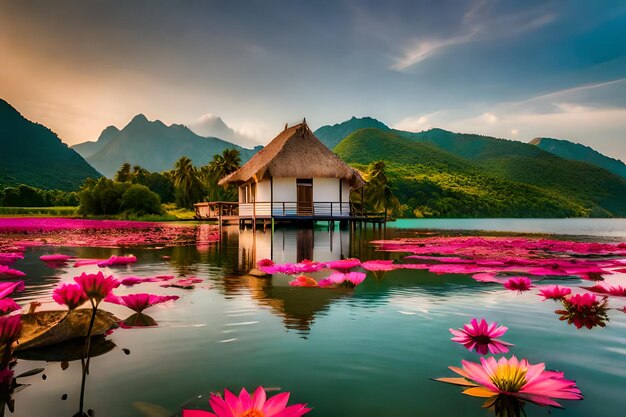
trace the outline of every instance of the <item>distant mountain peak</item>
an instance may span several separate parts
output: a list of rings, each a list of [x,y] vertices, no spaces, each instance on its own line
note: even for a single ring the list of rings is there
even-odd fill
[[[352,116],[350,119],[333,125],[326,125],[319,128],[314,133],[331,151],[339,142],[352,133],[358,130],[366,128],[373,128],[386,131],[391,130],[388,126],[382,122],[369,116],[361,117]]]
[[[543,137],[535,137],[528,143],[534,145],[543,150],[558,156],[564,159],[584,162],[601,167],[623,178],[626,178],[626,165],[621,160],[609,157],[599,152],[588,146],[566,140]]]
[[[149,121],[145,115],[141,113],[133,117],[133,118],[130,123],[134,123],[147,122]]]

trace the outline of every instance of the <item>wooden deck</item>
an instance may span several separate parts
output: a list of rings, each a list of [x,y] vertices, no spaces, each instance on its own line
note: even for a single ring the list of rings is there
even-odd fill
[[[201,220],[214,221],[220,224],[259,225],[264,225],[280,223],[324,222],[363,223],[383,224],[389,219],[382,213],[366,213],[362,211],[354,203],[324,202],[317,202],[305,204],[294,202],[269,202],[247,203],[225,202],[208,202],[195,204],[196,219]]]

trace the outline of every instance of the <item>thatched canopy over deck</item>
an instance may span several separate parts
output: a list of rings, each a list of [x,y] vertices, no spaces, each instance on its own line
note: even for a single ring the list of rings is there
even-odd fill
[[[291,127],[287,127],[282,132],[238,170],[221,179],[219,185],[230,183],[237,184],[245,183],[253,180],[257,182],[266,177],[326,178],[339,178],[347,181],[353,189],[363,185],[363,180],[359,172],[350,167],[324,145],[313,133],[304,121],[299,124]]]

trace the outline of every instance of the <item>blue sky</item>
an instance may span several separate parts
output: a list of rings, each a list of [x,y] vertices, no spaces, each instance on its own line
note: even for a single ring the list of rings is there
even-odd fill
[[[4,58],[0,68],[0,93],[26,116],[53,128],[68,144],[96,139],[102,128],[112,124],[122,127],[137,113],[169,123],[191,124],[205,114],[220,115],[227,124],[249,137],[249,143],[267,143],[286,122],[296,122],[306,116],[311,127],[340,122],[354,115],[376,117],[391,126],[414,131],[435,127],[528,141],[536,136],[550,136],[587,144],[610,156],[626,159],[626,1],[340,1],[92,1],[37,1],[19,2],[0,0],[0,49]]]

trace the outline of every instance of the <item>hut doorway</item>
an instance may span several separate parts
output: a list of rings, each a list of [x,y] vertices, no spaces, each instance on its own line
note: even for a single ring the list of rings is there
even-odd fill
[[[313,183],[312,179],[296,179],[297,193],[297,215],[302,216],[309,216],[313,215]]]

